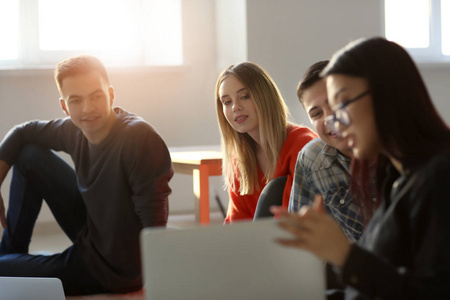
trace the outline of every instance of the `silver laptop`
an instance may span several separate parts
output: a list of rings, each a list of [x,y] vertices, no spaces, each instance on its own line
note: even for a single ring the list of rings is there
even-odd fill
[[[48,278],[26,277],[0,277],[0,299],[5,300],[26,300],[30,299],[37,300],[65,300],[65,295],[63,289],[62,282],[57,278]]]
[[[278,228],[274,219],[252,222],[241,222],[228,225],[213,225],[180,230],[145,228],[141,233],[142,257],[146,300],[182,300],[203,299],[207,300],[254,299],[281,299],[325,299],[325,268],[323,262],[309,252],[283,247],[274,242],[275,238],[290,236]]]

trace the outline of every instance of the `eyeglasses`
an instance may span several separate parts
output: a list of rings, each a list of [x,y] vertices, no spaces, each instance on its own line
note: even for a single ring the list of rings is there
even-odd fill
[[[350,115],[348,113],[346,107],[350,104],[359,100],[370,93],[370,90],[367,90],[354,98],[343,103],[339,104],[334,107],[334,111],[332,115],[326,117],[324,121],[327,128],[334,133],[339,133],[338,128],[338,123],[345,126],[349,126],[351,123]]]

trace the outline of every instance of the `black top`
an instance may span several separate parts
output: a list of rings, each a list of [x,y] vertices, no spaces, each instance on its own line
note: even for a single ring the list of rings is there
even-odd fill
[[[142,228],[149,226],[165,226],[168,218],[168,196],[171,192],[168,182],[173,175],[171,160],[167,147],[153,127],[141,118],[116,107],[117,119],[108,136],[99,145],[91,145],[80,130],[68,118],[49,121],[33,121],[16,126],[8,134],[0,146],[0,158],[13,166],[22,146],[27,143],[33,143],[49,149],[67,152],[73,160],[78,181],[78,186],[87,209],[87,222],[79,234],[77,240],[78,247],[86,264],[97,279],[107,288],[115,292],[124,292],[138,289],[142,286],[139,235]]]
[[[342,279],[348,286],[346,290],[346,299],[450,299],[450,199],[449,195],[450,177],[450,158],[445,156],[437,156],[415,170],[407,170],[401,177],[391,166],[383,186],[383,201],[366,228],[364,233],[360,240],[352,246],[346,263],[343,268]]]

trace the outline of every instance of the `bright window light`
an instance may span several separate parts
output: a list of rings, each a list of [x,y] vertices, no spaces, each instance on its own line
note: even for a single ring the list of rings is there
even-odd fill
[[[442,42],[442,53],[445,55],[450,55],[450,17],[449,19],[450,13],[450,0],[441,0],[441,20]]]
[[[183,64],[182,33],[182,13],[181,0],[0,0],[0,66],[16,68],[54,65],[59,61],[73,55],[82,54],[90,54],[98,57],[109,66],[148,66],[179,65]]]
[[[145,57],[146,61],[156,61],[160,64],[171,65],[181,64],[183,60],[181,48],[182,50],[182,27],[181,4],[180,0],[158,0],[154,1],[145,1],[144,10],[147,12],[144,33],[147,51]]]
[[[0,0],[0,60],[13,60],[18,58],[19,51],[18,47],[19,41],[19,7],[18,0]]]
[[[75,1],[69,0],[39,0],[39,37],[40,49],[48,51],[75,50],[87,50],[97,54],[106,55],[110,57],[137,55],[134,52],[139,49],[139,36],[138,15],[139,11],[136,1],[110,0],[79,0]]]
[[[430,22],[429,18],[430,12],[429,0],[385,0],[385,18],[386,38],[395,41],[403,46],[407,48],[425,48],[429,47],[430,41],[429,34]]]

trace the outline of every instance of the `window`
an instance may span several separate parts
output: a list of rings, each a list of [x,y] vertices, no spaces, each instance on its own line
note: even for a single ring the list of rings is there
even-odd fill
[[[9,1],[5,0],[0,0],[0,38],[1,42],[0,53],[0,60],[13,60],[18,58],[18,36],[19,28],[18,15],[19,11],[18,9],[17,0],[13,0]]]
[[[182,65],[181,6],[181,0],[16,0],[0,0],[0,39],[2,46],[0,50],[0,62],[1,66],[22,67],[52,65],[70,56],[83,53],[95,55],[109,65],[118,66],[159,65]]]
[[[418,62],[450,62],[450,18],[450,0],[385,0],[385,34],[387,39],[394,41],[405,47]]]

